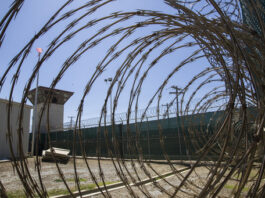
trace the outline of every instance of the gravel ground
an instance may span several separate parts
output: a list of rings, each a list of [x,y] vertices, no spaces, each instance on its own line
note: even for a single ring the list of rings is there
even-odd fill
[[[125,178],[127,178],[130,184],[133,180],[138,181],[137,173],[141,180],[149,177],[144,173],[143,168],[139,163],[132,164],[130,161],[126,161],[125,164],[127,171],[122,164],[119,165],[115,160],[114,164],[111,160],[101,160],[100,163],[103,171],[105,182],[110,183],[108,184],[122,181],[118,175],[114,165],[115,164],[120,173],[122,169]],[[171,176],[158,180],[154,183],[147,184],[142,186],[133,186],[131,187],[134,193],[140,197],[146,197],[143,193],[150,193],[151,196],[159,198],[168,197],[171,193],[172,195],[182,179],[176,175],[171,175]],[[182,187],[180,192],[177,193],[178,197],[195,197],[200,193],[200,188],[204,186],[207,177],[209,173],[209,169],[202,167],[197,167],[193,173],[189,177],[189,181],[190,183]],[[65,185],[60,178],[55,163],[41,162],[41,178],[48,192],[54,189],[65,189]],[[22,185],[10,162],[0,163],[0,177],[1,181],[8,192],[12,192],[20,190],[23,190]],[[93,180],[92,180],[87,167],[85,161],[81,159],[77,159],[76,162],[77,170],[80,180],[81,185],[93,184]],[[75,188],[74,175],[74,167],[73,158],[66,164],[59,164],[60,167],[70,188]],[[156,176],[155,170],[160,174],[163,174],[172,171],[171,167],[166,164],[152,163],[148,164],[144,162],[144,166],[151,176]],[[88,164],[92,172],[99,182],[101,182],[98,160],[93,159],[88,159]],[[132,197],[129,190],[125,187],[117,190],[110,191],[110,194],[114,197]],[[226,187],[223,188],[218,197],[234,197],[230,195],[236,182],[229,181]],[[28,161],[28,165],[31,176],[37,181],[38,181],[37,171],[35,169],[34,159],[30,158]],[[186,166],[178,165],[173,166],[178,170],[182,169]],[[246,197],[246,192],[250,185],[247,185],[245,192],[242,192],[241,197]],[[103,195],[95,195],[91,197],[97,198],[103,197]],[[187,171],[181,173],[183,177],[189,172]]]
[[[173,175],[166,178],[158,180],[156,183],[156,185],[152,183],[147,184],[142,187],[138,186],[133,186],[132,189],[137,196],[140,197],[145,197],[144,193],[142,192],[148,192],[153,197],[159,198],[170,197],[174,192],[176,188],[180,183],[181,180],[175,175]],[[194,173],[190,176],[190,181],[194,182],[195,184],[201,186],[203,185],[199,177],[207,176],[208,170],[204,168],[197,168],[197,170],[195,170],[201,174],[199,176]],[[195,195],[197,195],[199,191],[194,186],[191,188],[195,191],[193,192],[189,189],[185,188],[187,187],[181,188],[182,192],[178,192],[177,196],[184,197],[195,197]],[[120,196],[118,197],[132,197],[129,192],[126,188],[123,188],[118,190],[112,191],[110,193],[114,198],[116,194]],[[94,198],[100,198],[105,196],[101,195],[90,196]],[[188,171],[181,172],[184,177],[186,175]]]
[[[132,191],[139,197],[145,197],[144,192],[150,193],[151,197],[159,198],[172,197],[177,187],[181,183],[179,177],[175,175],[173,175],[166,178],[158,180],[155,185],[154,183],[150,183],[143,186],[132,186]],[[203,167],[199,167],[190,175],[189,180],[190,183],[184,186],[182,186],[181,190],[177,193],[176,197],[187,198],[196,197],[201,192],[200,188],[205,185],[206,178],[209,172],[209,170]],[[114,190],[109,192],[112,197],[120,197],[127,198],[132,197],[129,192],[131,192],[126,188],[120,188],[122,189]],[[232,189],[224,187],[217,197],[222,198],[228,198],[233,197],[232,193]],[[95,198],[101,198],[105,197],[101,194],[90,196],[88,197]],[[242,192],[240,197],[246,197],[246,192]],[[184,177],[189,171],[185,171],[181,173]],[[229,182],[227,183],[231,185],[233,183]],[[161,187],[163,188],[161,191]]]
[[[41,177],[43,182],[45,186],[48,191],[52,189],[64,189],[65,186],[60,177],[55,163],[41,162]],[[18,190],[22,190],[23,187],[18,176],[16,172],[13,168],[10,162],[0,163],[0,177],[2,182],[4,186],[8,192]],[[105,180],[105,182],[112,183],[117,182],[121,180],[117,174],[115,167],[112,161],[108,160],[101,160],[100,164],[102,168]],[[129,176],[124,167],[123,168],[121,164],[121,169],[130,182],[133,180],[130,177],[137,179],[136,172],[142,180],[148,177],[141,168],[140,164],[135,163],[134,169],[131,162],[127,161],[125,164],[129,173],[131,174],[131,177]],[[76,160],[77,171],[82,185],[89,184],[93,184],[93,180],[92,180],[87,167],[85,161],[81,159]],[[64,174],[66,180],[70,187],[75,187],[74,176],[74,167],[73,158],[66,164],[58,164]],[[94,159],[88,159],[88,164],[96,178],[97,178],[100,183],[101,181],[99,174],[100,173],[98,161]],[[166,164],[162,164],[150,163],[150,166],[156,171],[161,174],[171,171],[171,168]],[[28,161],[28,165],[31,176],[38,182],[38,175],[35,166],[34,159],[31,157]],[[144,164],[147,170],[152,176],[156,175],[154,171],[146,164]],[[119,163],[115,162],[116,168],[120,169],[118,164]],[[176,166],[174,167],[179,168],[184,166]]]

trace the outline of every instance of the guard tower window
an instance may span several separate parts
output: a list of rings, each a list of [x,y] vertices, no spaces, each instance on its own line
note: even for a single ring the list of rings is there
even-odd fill
[[[57,103],[57,98],[55,97],[52,98],[52,103]]]

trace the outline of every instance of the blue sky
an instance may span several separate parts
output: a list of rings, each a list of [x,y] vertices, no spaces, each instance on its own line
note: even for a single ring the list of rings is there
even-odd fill
[[[27,0],[24,4],[16,19],[14,19],[9,27],[3,44],[0,50],[0,76],[2,76],[10,61],[18,52],[48,20],[51,15],[66,1],[60,0]],[[89,80],[97,65],[104,56],[109,48],[117,41],[118,37],[112,37],[99,44],[97,47],[90,50],[86,53],[74,64],[70,68],[64,75],[62,79],[55,88],[75,92],[74,94],[65,105],[65,111],[64,115],[65,121],[69,120],[68,116],[76,116],[78,106],[86,84]],[[72,54],[83,41],[96,33],[96,31],[111,21],[106,21],[97,26],[83,31],[66,44],[62,46],[54,53],[52,57],[45,62],[40,70],[40,78],[39,85],[44,86],[50,86],[50,85],[62,66],[63,62]],[[157,64],[150,72],[147,79],[143,85],[142,92],[139,102],[139,108],[145,108],[150,98],[168,75],[176,66],[182,60],[189,55],[195,48],[179,50],[162,59]],[[29,78],[38,59],[36,50],[37,46],[43,48],[44,52],[48,49],[48,45],[55,36],[59,34],[72,19],[76,18],[86,11],[85,9],[68,20],[64,21],[57,25],[46,34],[36,41],[28,57],[22,67],[19,80],[16,85],[13,97],[13,101],[20,101],[26,83]],[[83,119],[99,116],[107,91],[108,85],[104,81],[105,78],[114,77],[116,71],[126,56],[121,56],[118,60],[109,65],[101,76],[97,79],[85,101]],[[93,19],[102,17],[116,11],[126,11],[138,9],[142,9],[155,10],[173,14],[177,12],[174,9],[168,6],[161,1],[155,0],[147,0],[121,1],[119,0],[107,5],[93,14],[81,21],[77,28]],[[175,97],[168,94],[172,85],[183,87],[193,76],[204,68],[210,64],[204,59],[188,65],[182,70],[175,74],[168,83],[162,98],[162,104],[169,102]],[[117,112],[125,112],[128,107],[128,98],[133,79],[130,79],[126,85],[126,87],[119,100]],[[120,45],[124,46],[137,37],[149,34],[162,27],[153,25],[136,32],[133,36]],[[0,94],[0,98],[8,98],[10,89],[10,83],[15,69],[12,69],[6,80],[5,84]],[[11,0],[1,1],[0,18],[5,14],[12,2]],[[64,12],[83,5],[84,1],[76,0],[62,12]],[[150,56],[150,61],[160,53],[159,49],[163,49],[173,41],[170,40]],[[124,26],[135,23],[137,19],[133,19],[128,22],[124,23]],[[35,81],[31,87],[35,89]],[[155,102],[152,106],[156,106]]]

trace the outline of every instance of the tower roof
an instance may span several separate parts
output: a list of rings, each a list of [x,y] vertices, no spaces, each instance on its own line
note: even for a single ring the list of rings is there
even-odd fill
[[[42,103],[44,103],[48,96],[49,96],[49,92],[51,95],[49,103],[61,104],[64,105],[73,94],[75,92],[70,92],[68,91],[56,89],[51,89],[48,87],[39,86],[38,89],[38,93],[37,104]],[[35,92],[36,88],[30,90],[28,96],[27,96],[28,98],[31,102],[33,105],[35,102]]]

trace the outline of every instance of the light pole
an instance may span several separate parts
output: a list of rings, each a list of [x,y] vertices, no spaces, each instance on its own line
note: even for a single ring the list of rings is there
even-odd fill
[[[31,146],[31,155],[34,156],[34,152],[35,136],[37,124],[37,108],[38,92],[39,76],[39,71],[37,71],[36,87],[35,90],[34,106],[33,121],[32,137]],[[40,61],[40,55],[42,52],[43,51],[42,48],[38,48],[36,49],[38,53],[38,64]]]
[[[182,153],[181,144],[180,135],[179,124],[180,126],[179,113],[179,107],[178,102],[179,104],[178,98],[179,94],[185,93],[178,87],[176,86],[172,86],[170,87],[176,91],[174,92],[170,92],[170,94],[175,94],[176,96],[176,106],[177,110],[176,111],[177,125],[177,129],[179,144],[179,150],[181,156]]]
[[[111,124],[112,122],[112,91],[110,94],[110,114],[111,116],[110,115],[111,119]],[[104,80],[107,84],[109,82],[111,85],[112,79],[111,77],[104,79]]]

